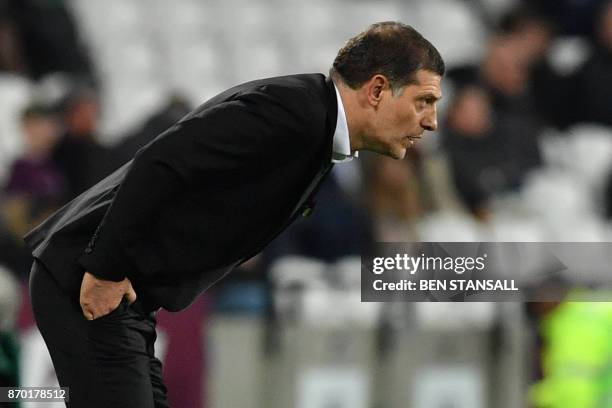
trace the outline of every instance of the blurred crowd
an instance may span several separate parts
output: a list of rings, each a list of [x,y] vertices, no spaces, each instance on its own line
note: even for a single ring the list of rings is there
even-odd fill
[[[471,10],[487,31],[479,60],[449,64],[443,104],[440,108],[440,131],[408,154],[407,160],[399,161],[364,154],[349,164],[338,164],[320,191],[315,212],[294,224],[261,254],[252,259],[214,289],[216,313],[249,313],[259,315],[274,329],[283,318],[295,318],[301,313],[294,297],[317,284],[336,289],[358,289],[359,254],[374,242],[393,242],[496,239],[507,240],[572,239],[572,233],[581,238],[582,218],[569,227],[570,235],[550,235],[558,226],[552,217],[551,228],[528,236],[533,224],[516,233],[481,235],[482,228],[496,229],[506,214],[525,213],[520,219],[564,213],[556,208],[589,208],[579,215],[605,226],[612,217],[612,39],[612,2],[593,0],[575,1],[565,0],[512,1],[498,15],[482,14],[485,1],[455,0]],[[68,3],[58,0],[0,0],[0,81],[17,76],[27,80],[34,92],[20,107],[17,134],[0,134],[0,149],[7,145],[1,140],[21,138],[19,156],[0,155],[0,197],[0,385],[18,382],[16,328],[21,289],[27,282],[31,259],[20,238],[42,219],[130,159],[136,151],[193,108],[196,102],[176,91],[138,126],[111,138],[115,143],[101,143],[100,119],[105,75],[100,73]],[[562,195],[570,180],[558,176],[574,166],[593,179],[576,180],[577,207],[570,207],[574,194]],[[559,310],[577,314],[573,308],[529,308],[536,322]],[[555,345],[564,331],[547,331],[547,341]],[[544,373],[541,363],[532,370],[533,382]],[[584,407],[596,405],[567,405],[555,400],[549,407]],[[271,334],[267,348],[274,350],[275,338]],[[509,204],[518,199],[523,203],[508,210]],[[537,398],[551,398],[541,389]],[[555,314],[553,326],[564,320]],[[556,191],[549,194],[543,182]],[[586,240],[606,235],[586,235]]]

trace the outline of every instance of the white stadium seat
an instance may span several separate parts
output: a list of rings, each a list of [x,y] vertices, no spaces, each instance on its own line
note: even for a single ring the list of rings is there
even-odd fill
[[[21,152],[23,148],[23,140],[20,116],[21,112],[29,102],[31,95],[31,85],[26,79],[15,75],[3,74],[0,77],[0,180],[0,186],[4,183],[10,166],[13,161]]]
[[[458,212],[440,212],[428,216],[421,221],[418,226],[418,231],[421,241],[428,242],[481,242],[486,240],[486,236],[482,226],[477,223],[471,216]]]
[[[575,126],[568,130],[568,136],[570,147],[572,160],[568,163],[570,167],[569,170],[591,188],[595,190],[601,188],[607,177],[612,169],[612,128],[591,124],[583,124]]]
[[[443,56],[448,66],[469,63],[476,63],[483,54],[486,43],[486,29],[473,8],[466,2],[450,0],[429,0],[425,2],[419,2],[415,4],[414,15],[405,16],[404,20],[416,28],[435,45]],[[445,23],[440,24],[441,20]]]

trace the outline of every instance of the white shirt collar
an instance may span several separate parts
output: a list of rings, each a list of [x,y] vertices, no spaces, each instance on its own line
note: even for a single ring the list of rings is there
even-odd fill
[[[335,93],[336,91],[338,109],[336,126],[333,138],[333,144],[332,163],[339,163],[351,161],[354,157],[358,157],[358,152],[356,151],[351,154],[349,133],[346,115],[340,94],[338,89],[334,82]]]

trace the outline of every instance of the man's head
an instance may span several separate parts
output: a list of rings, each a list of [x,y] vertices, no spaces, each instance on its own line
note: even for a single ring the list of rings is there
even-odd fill
[[[27,151],[27,155],[37,158],[47,156],[58,140],[60,131],[60,125],[56,114],[46,107],[36,104],[32,104],[24,109],[21,117]]]
[[[368,29],[350,40],[339,52],[330,71],[330,75],[340,89],[347,116],[352,150],[370,150],[399,159],[404,157],[407,148],[413,145],[415,139],[419,139],[425,130],[435,130],[437,126],[436,102],[441,98],[440,82],[445,70],[444,63],[436,48],[410,26],[395,22],[384,22],[371,25]]]
[[[612,52],[612,1],[606,1],[601,7],[601,11],[599,15],[597,27],[597,38],[600,44],[605,48]]]

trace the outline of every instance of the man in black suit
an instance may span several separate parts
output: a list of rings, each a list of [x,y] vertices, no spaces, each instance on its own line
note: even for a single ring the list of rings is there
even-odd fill
[[[312,212],[312,197],[332,164],[353,158],[359,150],[370,150],[399,159],[425,131],[437,127],[436,110],[444,64],[437,50],[414,29],[401,23],[389,22],[374,24],[350,41],[339,51],[328,78],[320,74],[295,75],[254,81],[234,87],[209,100],[137,152],[135,158],[58,211],[25,238],[35,258],[30,281],[33,311],[50,353],[61,385],[70,387],[71,407],[168,407],[161,375],[161,363],[154,357],[155,313],[161,307],[174,312],[187,307],[197,296],[238,265],[252,257],[300,215]]]

